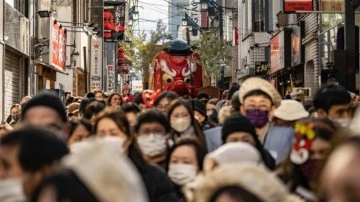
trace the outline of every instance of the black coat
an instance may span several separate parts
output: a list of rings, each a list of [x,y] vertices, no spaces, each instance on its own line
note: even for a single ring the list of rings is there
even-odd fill
[[[166,174],[162,169],[154,165],[149,164],[146,168],[141,174],[143,180],[149,197],[149,202],[179,202],[179,200],[177,196],[176,195],[175,189],[171,181]]]

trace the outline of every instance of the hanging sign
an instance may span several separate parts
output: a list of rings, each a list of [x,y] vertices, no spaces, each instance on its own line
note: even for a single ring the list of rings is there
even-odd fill
[[[90,88],[93,89],[102,89],[102,43],[102,38],[96,38],[98,39],[93,39],[91,43],[91,53],[90,58],[91,56],[90,65]]]
[[[284,0],[284,5],[283,7],[284,13],[291,13],[297,11],[313,11],[313,0]]]

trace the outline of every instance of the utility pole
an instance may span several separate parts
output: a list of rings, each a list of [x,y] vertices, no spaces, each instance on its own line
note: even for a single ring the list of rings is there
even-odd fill
[[[358,70],[358,62],[355,62],[355,60],[359,60],[359,55],[355,53],[355,46],[356,48],[355,41],[356,38],[355,33],[355,10],[357,6],[354,6],[353,1],[351,0],[345,0],[345,40],[346,62],[346,80],[345,84],[348,91],[355,92],[356,90],[356,83],[355,78],[356,70]]]

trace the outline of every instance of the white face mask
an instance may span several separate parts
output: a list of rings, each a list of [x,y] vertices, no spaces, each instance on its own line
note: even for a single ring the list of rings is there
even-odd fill
[[[13,178],[11,179],[6,179],[0,180],[0,201],[5,202],[10,202],[25,201],[25,196],[23,192],[22,184],[22,180],[21,179]]]
[[[108,136],[100,138],[97,140],[100,142],[107,148],[112,152],[114,152],[122,155],[123,153],[124,155],[124,148],[123,148],[125,141],[125,139],[120,137],[112,136]]]
[[[196,178],[197,170],[196,166],[188,164],[184,164],[178,163],[180,164],[170,164],[169,167],[168,175],[171,179],[172,181],[178,185],[183,186],[195,180]]]
[[[191,120],[188,118],[178,118],[174,120],[171,120],[171,127],[176,131],[181,133],[187,130],[191,125]]]
[[[142,135],[137,137],[137,141],[140,148],[144,154],[150,157],[153,157],[162,154],[166,151],[166,138],[164,135],[156,134],[150,133],[152,134],[146,135]]]
[[[351,119],[347,118],[343,118],[341,119],[333,119],[332,121],[344,128],[348,127],[350,125],[351,121]]]

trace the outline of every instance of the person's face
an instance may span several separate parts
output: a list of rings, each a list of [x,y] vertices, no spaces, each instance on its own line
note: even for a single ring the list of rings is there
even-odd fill
[[[225,141],[225,143],[236,142],[243,142],[248,143],[253,146],[256,146],[256,143],[254,139],[250,133],[246,132],[233,132],[228,135]]]
[[[272,109],[273,109],[271,99],[270,101],[267,97],[260,95],[256,95],[258,96],[250,96],[245,98],[243,106],[242,104],[241,107],[241,113],[244,115],[246,115],[246,110],[251,110],[258,109],[264,111],[270,111],[271,113]]]
[[[2,179],[15,178],[19,178],[23,174],[23,170],[22,170],[18,161],[19,146],[18,145],[16,146],[0,146],[0,180]]]
[[[198,164],[195,149],[191,146],[187,145],[183,145],[176,148],[171,155],[170,159],[170,163],[173,164],[187,164],[196,166],[198,169]]]
[[[346,119],[351,118],[351,114],[350,111],[351,107],[351,103],[347,104],[341,105],[335,105],[331,106],[331,107],[328,111],[327,116],[328,118],[333,120],[336,119]],[[325,117],[327,115],[325,114],[321,117]]]
[[[310,152],[310,159],[317,160],[325,160],[329,154],[330,153],[330,149],[331,147],[329,142],[324,140],[320,138],[316,138],[312,143],[311,145]]]
[[[129,121],[130,126],[135,126],[137,122],[137,117],[136,113],[132,112],[127,112],[129,113],[126,113],[127,120]]]
[[[164,113],[166,113],[168,108],[169,108],[170,104],[169,100],[166,98],[162,98],[164,99],[161,99],[157,107],[157,109],[158,109]]]
[[[213,112],[215,109],[215,105],[211,104],[206,104],[206,110],[207,116],[210,116]]]
[[[128,95],[129,94],[129,90],[124,90],[123,93],[124,95]]]
[[[205,121],[205,117],[200,113],[198,111],[194,111],[194,118],[200,123],[204,122]]]
[[[151,122],[149,123],[145,123],[141,124],[140,129],[139,127],[138,134],[136,134],[140,136],[142,135],[157,134],[162,135],[166,135],[166,131],[163,125],[158,122]]]
[[[103,100],[103,96],[102,92],[97,92],[95,95],[95,99],[99,101],[102,101]]]
[[[121,99],[119,95],[115,95],[111,98],[110,105],[115,107],[120,106],[120,103]]]
[[[113,136],[122,138],[126,140],[127,138],[127,136],[124,131],[122,131],[112,119],[108,118],[102,118],[98,123],[96,132],[98,136],[103,137],[109,136]]]
[[[77,126],[72,135],[67,142],[69,146],[77,142],[83,141],[85,139],[90,136],[90,131],[87,130],[84,126],[80,124],[80,125]]]
[[[67,100],[71,95],[69,92],[67,95],[66,93],[65,100]]]
[[[16,107],[14,107],[11,111],[11,115],[14,116],[20,114],[20,109]]]
[[[64,124],[61,118],[56,111],[48,107],[42,106],[35,106],[27,110],[22,120],[23,123],[28,124],[34,125],[38,126],[53,127],[59,130],[63,130],[63,126]]]
[[[170,120],[175,120],[181,118],[190,118],[190,115],[186,107],[182,105],[181,105],[177,107],[173,110],[173,111],[170,117],[172,119]]]

